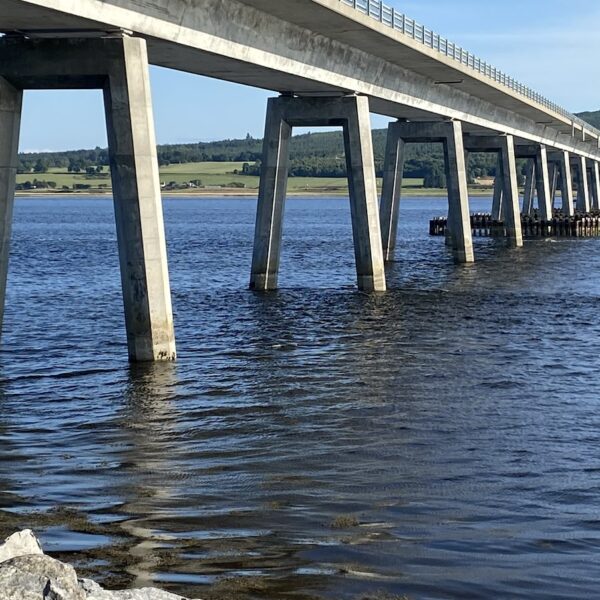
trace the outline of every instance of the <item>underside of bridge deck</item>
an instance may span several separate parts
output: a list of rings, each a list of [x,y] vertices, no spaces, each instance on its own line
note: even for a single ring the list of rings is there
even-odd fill
[[[356,11],[338,0],[195,0],[79,0],[0,0],[0,31],[21,32],[30,36],[109,35],[116,30],[126,30],[147,40],[150,63],[271,90],[299,95],[327,95],[355,93],[369,97],[371,111],[397,118],[424,121],[460,119],[466,132],[513,134],[517,143],[526,140],[542,143],[592,158],[600,158],[599,143],[592,133],[584,134],[581,126],[470,68]]]

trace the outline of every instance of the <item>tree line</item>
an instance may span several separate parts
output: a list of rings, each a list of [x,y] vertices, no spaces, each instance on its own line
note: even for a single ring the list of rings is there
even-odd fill
[[[245,164],[239,174],[259,175],[262,155],[262,140],[254,138],[249,134],[243,139],[230,139],[212,142],[161,145],[157,147],[159,166],[197,162],[240,162]],[[340,131],[328,132],[311,132],[293,137],[290,144],[290,177],[346,177],[346,168],[342,135]],[[92,150],[79,150],[62,152],[19,154],[19,173],[43,174],[52,168],[64,169],[74,173],[101,173],[109,164],[108,149],[96,147]],[[425,187],[445,187],[445,171],[441,144],[409,144],[407,148],[404,174],[405,178],[423,178]],[[496,157],[492,154],[473,153],[469,157],[467,172],[470,181],[483,177],[494,176],[496,171]],[[386,139],[386,129],[373,130],[373,142],[377,175],[382,176]],[[580,114],[591,123],[600,126],[600,111]]]

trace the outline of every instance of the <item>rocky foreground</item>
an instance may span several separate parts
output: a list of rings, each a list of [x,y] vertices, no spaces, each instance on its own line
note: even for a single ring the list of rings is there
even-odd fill
[[[29,529],[8,537],[0,547],[0,600],[187,600],[179,596],[153,588],[121,591],[107,591],[91,580],[79,579],[73,567],[45,555],[38,540]]]

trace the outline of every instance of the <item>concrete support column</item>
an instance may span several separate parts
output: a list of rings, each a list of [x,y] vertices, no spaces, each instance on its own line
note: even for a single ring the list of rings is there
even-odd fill
[[[0,331],[2,326],[4,310],[6,287],[14,201],[15,184],[18,161],[18,147],[22,101],[22,91],[15,88],[0,76]]]
[[[577,210],[586,213],[590,212],[590,203],[588,183],[587,172],[587,162],[585,157],[577,156],[575,160],[576,167],[577,189],[578,187],[577,200]]]
[[[527,164],[526,178],[525,182],[524,191],[523,207],[522,211],[523,215],[532,216],[534,213],[534,199],[536,187],[536,169],[534,161],[529,160]]]
[[[505,227],[509,241],[514,247],[521,247],[523,243],[520,213],[514,141],[513,135],[499,136],[502,175],[504,184],[505,212]]]
[[[143,39],[126,37],[110,43],[116,48],[108,64],[108,78],[104,88],[104,93],[111,169],[129,356],[133,361],[175,360],[176,354],[163,217],[150,88],[146,43]]]
[[[589,198],[590,204],[590,210],[593,210],[596,202],[593,185],[592,176],[592,172],[589,166],[591,161],[588,161],[588,167],[586,171],[586,176],[588,187]]]
[[[405,150],[405,142],[400,136],[400,123],[390,123],[388,127],[386,150],[384,164],[382,195],[380,205],[380,220],[383,248],[384,261],[392,261],[394,257],[397,237],[398,223],[401,195]]]
[[[574,200],[572,182],[572,176],[569,152],[563,150],[558,158],[558,169],[560,173],[562,202],[562,212],[568,216],[573,216],[575,212],[574,207]]]
[[[503,182],[500,159],[498,158],[494,181],[494,185],[492,207],[491,216],[494,221],[502,221],[504,218],[504,207],[503,202],[504,198],[503,187]]]
[[[600,210],[600,164],[596,161],[590,161],[591,165],[591,188],[593,197],[593,201],[592,210]]]
[[[545,146],[540,146],[535,159],[535,165],[534,169],[535,175],[535,180],[540,218],[547,221],[551,219],[553,215],[550,180],[548,168],[547,150]]]
[[[450,240],[455,260],[460,263],[467,263],[474,262],[474,256],[471,227],[464,145],[462,123],[458,121],[452,121],[444,124],[446,131],[446,135],[444,143],[444,153],[448,194],[448,224],[450,232]]]
[[[350,102],[347,120],[343,127],[347,168],[349,183],[351,212],[358,283],[359,289],[367,291],[385,291],[386,287],[379,214],[379,210],[370,120],[369,103],[366,97],[349,98]]]
[[[281,238],[288,157],[287,143],[293,126],[322,126],[341,125],[343,128],[348,176],[358,287],[365,291],[385,291],[386,287],[373,152],[370,124],[369,103],[367,97],[301,98],[285,96],[269,100],[264,147],[265,151],[261,176],[250,287],[259,290],[275,289],[277,283]]]
[[[260,290],[272,290],[277,289],[283,226],[283,219],[287,187],[289,163],[289,144],[292,128],[283,118],[280,101],[272,98],[268,102],[263,149],[263,154],[255,230],[254,249],[251,273],[250,288]]]
[[[551,188],[551,206],[554,211],[555,205],[557,188],[558,184],[559,175],[559,171],[556,163],[549,163],[549,172]]]

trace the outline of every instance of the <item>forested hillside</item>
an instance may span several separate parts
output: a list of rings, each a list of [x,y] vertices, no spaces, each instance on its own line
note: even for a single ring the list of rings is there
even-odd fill
[[[262,151],[262,141],[248,136],[244,139],[192,144],[158,145],[159,165],[180,164],[202,162],[244,162],[242,173],[249,175],[259,174]],[[341,132],[319,132],[293,136],[290,149],[291,160],[290,177],[344,177],[346,170],[342,136]],[[61,168],[73,173],[96,173],[108,165],[108,153],[106,149],[97,148],[92,150],[85,150],[49,153],[20,154],[19,173],[44,174],[49,169]],[[432,144],[408,145],[405,176],[409,178],[424,178],[426,187],[444,187],[443,155],[439,146]],[[472,156],[470,164],[470,177],[476,177],[494,173],[495,165],[493,158],[485,155]],[[386,130],[373,130],[373,138],[377,172],[380,177],[383,167]]]
[[[247,134],[246,138],[203,143],[158,145],[159,165],[180,164],[202,162],[244,162],[242,173],[248,175],[259,174],[262,145],[262,141]],[[290,177],[343,177],[346,172],[342,136],[341,132],[318,132],[295,136],[291,143],[291,160]],[[50,168],[62,168],[74,173],[93,173],[102,171],[108,164],[108,153],[106,149],[96,149],[48,153],[20,154],[19,173],[43,174]],[[442,187],[445,183],[442,152],[440,145],[428,144],[408,145],[404,176],[411,178],[423,178],[425,187]],[[469,162],[469,179],[495,174],[495,159],[493,155],[471,154]],[[382,174],[385,145],[386,129],[373,130],[373,139],[377,174]],[[600,111],[582,113],[578,115],[600,129]]]
[[[579,113],[578,116],[590,124],[599,129],[600,129],[600,110],[596,111]]]

